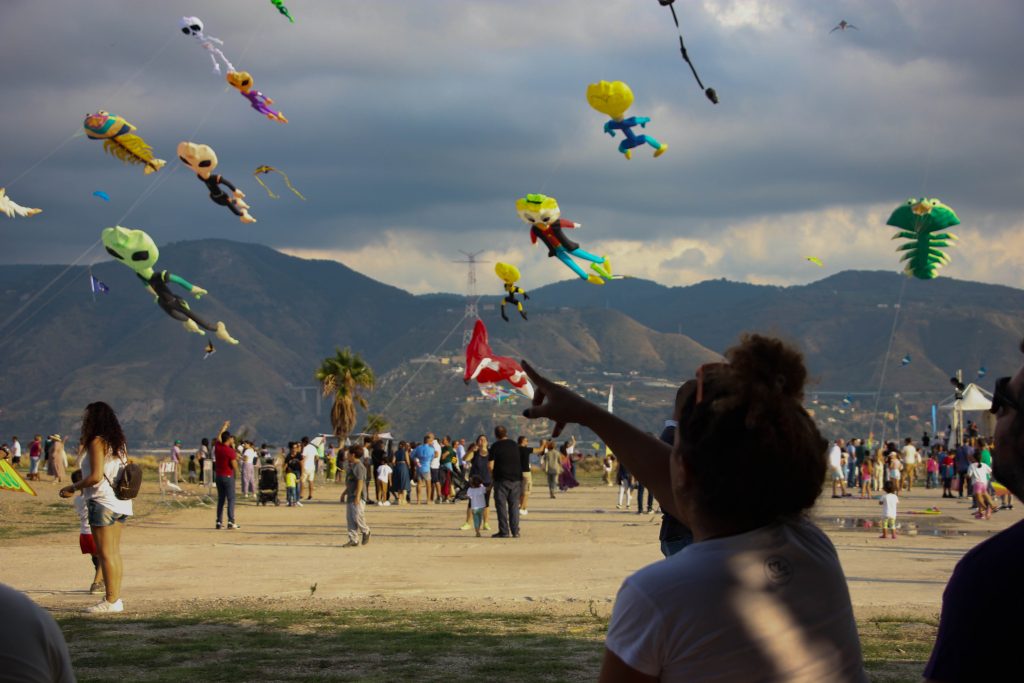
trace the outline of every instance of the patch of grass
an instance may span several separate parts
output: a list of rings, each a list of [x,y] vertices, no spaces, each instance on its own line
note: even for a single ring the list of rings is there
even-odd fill
[[[195,610],[169,616],[97,619],[67,614],[56,615],[68,641],[78,680],[180,681],[184,678],[208,681],[266,680],[297,681],[451,681],[472,680],[564,681],[595,680],[599,671],[607,620],[588,611],[575,616],[538,613],[450,612],[399,610],[365,610],[333,611],[313,606],[308,610],[261,610],[248,607]],[[890,615],[858,622],[868,679],[877,682],[919,681],[933,643],[937,626],[936,619],[909,615]]]

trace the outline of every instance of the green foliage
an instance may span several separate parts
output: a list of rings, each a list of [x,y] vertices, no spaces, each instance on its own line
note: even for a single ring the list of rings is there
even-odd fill
[[[314,374],[315,379],[320,383],[324,395],[333,397],[331,420],[335,435],[343,438],[352,432],[356,424],[356,404],[365,409],[368,404],[360,389],[373,390],[375,379],[372,369],[360,356],[347,347],[343,350],[336,348],[335,355],[324,359]]]

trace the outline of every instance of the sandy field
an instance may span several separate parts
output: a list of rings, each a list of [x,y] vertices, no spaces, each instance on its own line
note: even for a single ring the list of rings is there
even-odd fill
[[[660,557],[657,536],[661,516],[616,510],[614,488],[586,485],[550,500],[545,489],[536,488],[519,539],[476,538],[472,531],[458,531],[465,518],[465,504],[377,507],[366,509],[373,536],[367,546],[345,549],[344,508],[338,501],[340,485],[318,486],[315,497],[301,508],[257,507],[252,500],[239,499],[237,514],[240,530],[215,530],[212,507],[187,507],[161,500],[153,485],[138,505],[140,515],[128,523],[123,538],[125,576],[122,594],[129,612],[150,613],[206,602],[262,600],[272,604],[308,599],[393,607],[441,605],[480,610],[596,610],[607,614],[623,577]],[[940,610],[942,590],[956,562],[971,546],[1021,518],[1021,509],[999,513],[990,521],[973,520],[965,500],[941,500],[939,492],[921,489],[900,498],[902,532],[897,540],[880,540],[874,523],[881,507],[873,500],[822,498],[811,515],[827,531],[838,549],[858,617],[887,612],[934,615]],[[5,539],[0,568],[0,581],[22,590],[46,607],[60,612],[81,609],[97,600],[85,592],[91,577],[91,564],[77,548],[77,521],[69,502],[59,501],[55,487],[41,482],[37,499],[2,492],[5,525],[37,525],[46,532]],[[941,507],[940,515],[906,514],[933,506]],[[39,523],[36,507],[46,510],[46,524]],[[498,529],[492,510],[491,528]]]

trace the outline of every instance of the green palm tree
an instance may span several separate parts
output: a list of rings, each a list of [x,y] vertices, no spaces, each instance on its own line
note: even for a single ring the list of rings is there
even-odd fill
[[[390,425],[389,421],[381,415],[377,414],[367,414],[366,419],[366,426],[365,431],[375,436],[386,431]]]
[[[366,399],[360,394],[360,389],[372,390],[375,382],[373,371],[360,356],[346,347],[344,350],[337,349],[335,355],[324,359],[314,375],[316,380],[320,382],[324,397],[333,396],[334,401],[331,413],[331,422],[335,435],[344,438],[353,430],[356,424],[356,403],[364,409],[368,406]]]

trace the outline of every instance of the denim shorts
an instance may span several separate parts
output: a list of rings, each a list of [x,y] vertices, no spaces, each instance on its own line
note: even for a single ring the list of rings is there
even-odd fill
[[[88,519],[90,526],[97,527],[102,527],[111,526],[116,523],[124,523],[127,519],[127,515],[115,513],[98,502],[94,500],[87,501]]]

